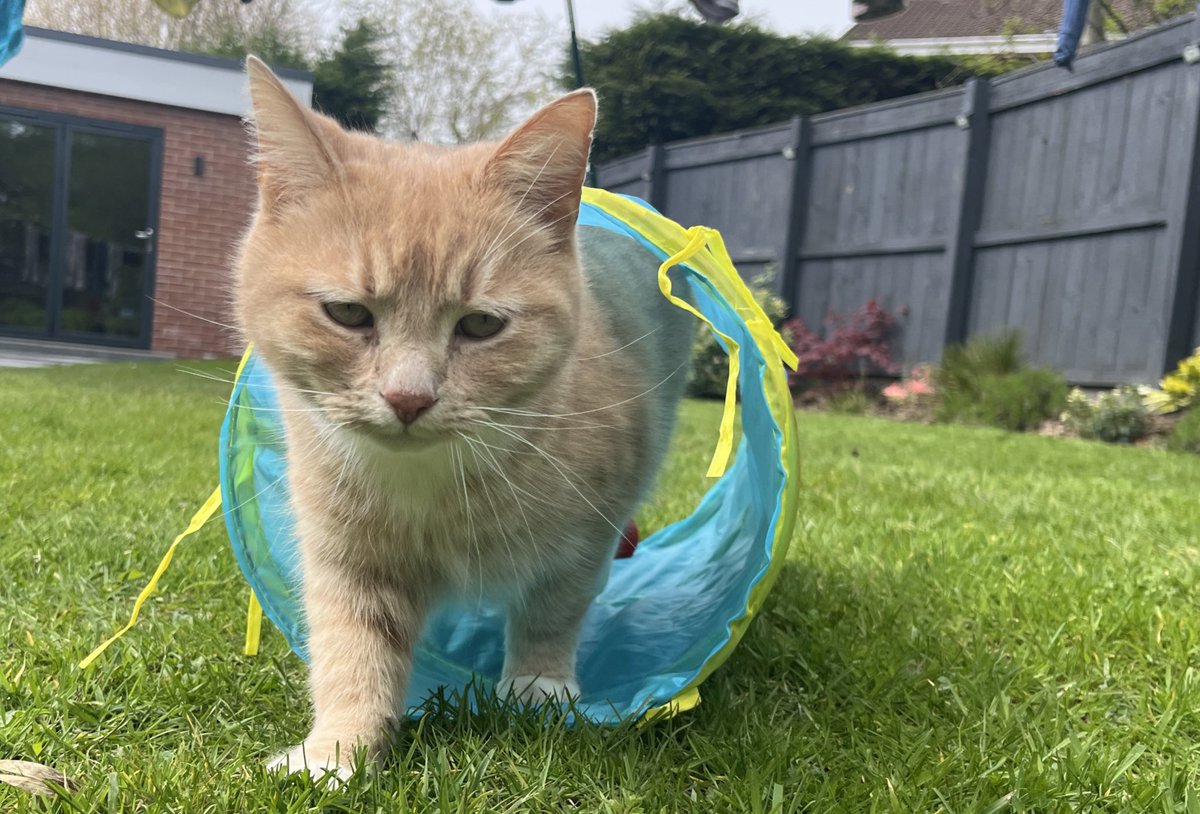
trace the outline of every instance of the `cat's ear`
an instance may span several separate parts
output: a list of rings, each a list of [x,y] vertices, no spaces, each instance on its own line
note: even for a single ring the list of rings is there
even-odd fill
[[[265,63],[253,56],[248,56],[246,62],[253,113],[252,122],[257,141],[258,180],[264,209],[268,214],[301,198],[308,192],[340,179],[343,173],[337,150],[343,134],[339,127],[330,120],[302,106]]]
[[[485,177],[511,195],[521,208],[550,231],[557,244],[568,244],[575,227],[596,117],[597,103],[594,90],[582,89],[562,97],[539,110],[502,142],[485,169]]]

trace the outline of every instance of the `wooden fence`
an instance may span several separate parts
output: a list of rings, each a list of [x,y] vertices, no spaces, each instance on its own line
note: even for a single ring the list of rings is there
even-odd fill
[[[1190,16],[1122,42],[1099,47],[1078,59],[1073,73],[1045,65],[947,90],[715,137],[658,146],[596,167],[599,186],[643,197],[684,226],[699,223],[719,228],[745,278],[770,270],[794,314],[817,326],[829,311],[851,312],[873,297],[889,307],[908,306],[895,348],[905,364],[938,360],[945,344],[1015,326],[1032,361],[1059,369],[1074,383],[1097,385],[1153,381],[1200,343],[1200,20]]]

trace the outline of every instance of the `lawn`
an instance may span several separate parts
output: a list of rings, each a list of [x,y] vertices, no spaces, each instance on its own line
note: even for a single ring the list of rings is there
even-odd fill
[[[1200,811],[1200,459],[1153,450],[811,413],[799,415],[806,483],[795,543],[774,594],[735,656],[705,686],[702,707],[673,720],[640,728],[567,728],[558,722],[436,712],[402,733],[392,763],[376,779],[358,778],[347,788],[271,779],[259,766],[273,751],[302,737],[307,723],[303,671],[278,634],[268,633],[257,659],[240,655],[246,592],[218,522],[185,544],[141,622],[88,673],[75,662],[122,622],[163,549],[214,485],[216,431],[227,385],[179,372],[179,363],[0,372],[0,635],[0,756],[52,764],[77,780],[77,790],[48,805],[0,785],[0,811],[381,811],[775,812]],[[661,498],[644,513],[648,524],[679,514],[698,497],[720,405],[689,402]],[[228,376],[228,364],[195,365],[217,379]]]

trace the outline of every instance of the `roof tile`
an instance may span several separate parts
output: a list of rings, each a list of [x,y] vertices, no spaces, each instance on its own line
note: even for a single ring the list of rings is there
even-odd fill
[[[898,12],[866,22],[857,23],[843,38],[848,40],[883,39],[946,38],[1015,34],[1054,33],[1059,27],[1062,11],[1062,0],[906,0],[904,7]],[[1132,31],[1154,24],[1153,13],[1133,0],[1112,0],[1111,6]]]

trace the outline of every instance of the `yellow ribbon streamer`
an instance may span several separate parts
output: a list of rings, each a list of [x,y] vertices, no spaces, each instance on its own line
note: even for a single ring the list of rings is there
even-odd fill
[[[708,325],[711,331],[724,341],[729,357],[729,369],[723,414],[719,429],[717,445],[705,476],[712,478],[720,477],[726,471],[733,444],[733,428],[736,412],[737,385],[740,368],[740,351],[738,343],[729,336],[718,330],[708,318],[690,304],[672,293],[672,285],[668,273],[671,268],[688,260],[706,248],[715,231],[701,226],[694,226],[687,230],[688,241],[685,246],[661,264],[658,271],[658,284],[663,295],[673,304],[687,311]]]
[[[775,359],[795,371],[798,358],[776,330],[735,268],[719,233],[715,230],[700,226],[685,230],[677,224],[626,198],[597,189],[584,187],[583,200],[628,225],[665,253],[675,251],[659,269],[659,287],[668,300],[704,321],[726,344],[729,354],[730,368],[723,414],[716,447],[707,473],[708,477],[718,477],[724,473],[732,453],[737,385],[741,361],[738,344],[717,330],[712,322],[687,303],[671,294],[671,283],[666,273],[674,265],[685,262],[719,292],[744,320],[753,340],[771,369]]]
[[[247,614],[245,644],[244,649],[244,656],[254,656],[258,655],[261,637],[261,631],[263,612],[261,605],[253,589],[251,587]]]
[[[212,493],[192,519],[186,529],[174,539],[153,575],[135,602],[129,622],[120,630],[100,645],[78,664],[80,669],[86,669],[110,646],[132,628],[138,619],[141,608],[155,590],[161,578],[170,564],[176,549],[185,538],[199,531],[221,505],[221,494],[219,486]]]

